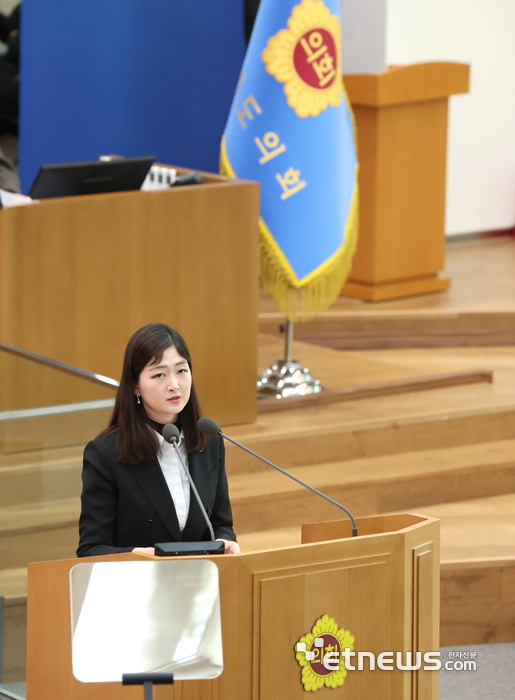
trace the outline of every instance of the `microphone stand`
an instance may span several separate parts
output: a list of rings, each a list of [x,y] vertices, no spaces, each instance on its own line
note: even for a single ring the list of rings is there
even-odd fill
[[[210,437],[212,437],[218,434],[230,442],[273,468],[324,499],[342,510],[348,515],[352,522],[352,536],[354,537],[358,535],[357,525],[354,517],[350,511],[344,506],[290,473],[233,439],[224,433],[216,422],[212,419],[204,417],[199,420],[198,425],[201,432]]]
[[[174,677],[173,673],[165,672],[153,672],[143,673],[126,673],[122,675],[122,685],[143,685],[144,695],[144,700],[153,700],[153,684],[165,684],[169,685],[174,683]]]
[[[349,516],[352,522],[352,537],[358,536],[358,532],[356,522],[353,516],[349,510],[341,504],[321,492],[288,472],[243,445],[239,443],[220,431],[220,435],[225,439],[239,447],[248,453],[259,459],[278,471],[326,500],[342,510]]]
[[[209,530],[212,542],[216,541],[214,531],[201,500],[196,487],[178,449],[178,443],[180,435],[179,431],[175,425],[171,424],[167,424],[163,430],[163,436],[166,441],[173,446],[177,457],[188,479],[189,483]]]

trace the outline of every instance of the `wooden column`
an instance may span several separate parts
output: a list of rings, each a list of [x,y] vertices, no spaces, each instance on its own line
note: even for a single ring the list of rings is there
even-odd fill
[[[450,94],[467,93],[469,82],[469,65],[457,63],[425,63],[390,68],[381,74],[345,75],[344,82],[356,118],[359,162],[360,216],[358,245],[350,274],[341,294],[373,302],[443,290],[449,286],[451,280],[438,276],[444,265],[444,232],[448,104]]]

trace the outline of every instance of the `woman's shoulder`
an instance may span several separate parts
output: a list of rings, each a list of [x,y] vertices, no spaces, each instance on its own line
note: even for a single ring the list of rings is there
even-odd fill
[[[220,445],[223,445],[223,439],[221,435],[217,434],[216,435],[207,437],[207,440],[202,448],[202,451],[209,449],[219,449]]]
[[[206,460],[213,461],[217,460],[224,455],[224,444],[223,439],[219,434],[214,436],[210,437],[202,449],[194,453],[200,461]]]
[[[102,433],[88,443],[85,448],[85,455],[92,454],[105,455],[111,457],[115,457],[118,455],[117,440],[117,433],[115,430],[114,432]]]

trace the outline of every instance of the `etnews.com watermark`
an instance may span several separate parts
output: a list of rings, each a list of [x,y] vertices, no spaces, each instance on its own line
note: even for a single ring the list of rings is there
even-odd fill
[[[347,671],[358,671],[379,669],[386,671],[400,670],[405,671],[415,671],[421,669],[425,671],[473,671],[477,670],[476,652],[465,652],[459,651],[439,652],[396,652],[386,651],[379,654],[363,651],[353,652],[348,647],[340,652],[328,650],[322,657],[322,664],[327,671],[337,671],[340,666],[340,657],[344,658]],[[306,656],[306,661],[315,661],[317,650],[307,650],[306,643],[300,642],[296,644],[296,652],[303,652]],[[315,641],[315,647],[323,646],[323,639],[318,637]]]

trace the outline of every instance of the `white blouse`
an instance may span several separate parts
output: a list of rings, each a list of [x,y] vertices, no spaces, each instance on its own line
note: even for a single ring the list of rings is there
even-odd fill
[[[160,465],[174,503],[181,531],[185,528],[188,515],[190,503],[190,486],[188,478],[183,467],[179,461],[174,447],[170,443],[166,442],[161,434],[157,433],[160,444],[160,451],[158,459]],[[184,436],[181,430],[178,446],[178,450],[187,469],[188,467],[188,459]]]

